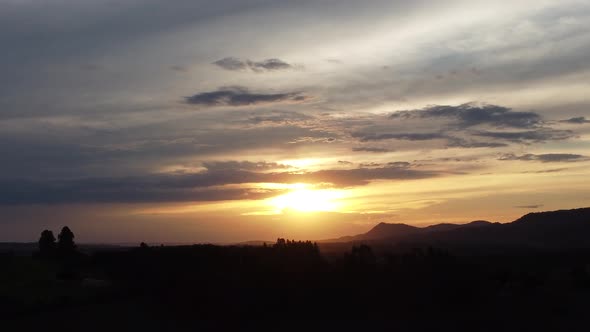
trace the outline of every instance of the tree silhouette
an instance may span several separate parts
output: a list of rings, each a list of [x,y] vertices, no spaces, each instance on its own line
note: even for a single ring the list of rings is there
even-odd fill
[[[373,265],[376,261],[376,257],[371,248],[371,247],[365,244],[361,244],[360,246],[353,246],[351,253],[348,255],[349,261],[355,264],[368,265]]]
[[[278,238],[276,243],[274,245],[275,248],[280,248],[278,249],[285,248],[287,245],[287,241],[283,238]]]
[[[41,256],[47,257],[53,255],[54,252],[56,247],[56,239],[51,230],[44,230],[41,234],[40,238],[38,242],[39,249]]]
[[[66,226],[64,226],[58,236],[58,245],[57,245],[60,252],[60,253],[65,254],[72,253],[76,250],[76,246],[74,242],[74,233]]]

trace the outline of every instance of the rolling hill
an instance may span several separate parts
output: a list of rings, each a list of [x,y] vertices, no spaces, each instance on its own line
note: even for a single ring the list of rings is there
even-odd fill
[[[454,224],[444,223],[423,227],[418,227],[398,223],[392,224],[382,222],[366,233],[326,241],[323,243],[354,243],[383,244],[403,246],[429,245],[446,247],[475,248],[491,248],[548,249],[554,250],[565,249],[590,249],[590,208],[581,208],[577,209],[534,213],[530,213],[510,223],[496,223],[480,220],[464,224]]]

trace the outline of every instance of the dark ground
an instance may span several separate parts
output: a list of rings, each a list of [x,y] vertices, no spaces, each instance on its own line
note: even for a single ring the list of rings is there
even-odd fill
[[[308,242],[283,242],[273,246],[218,246],[208,245],[132,248],[125,250],[108,250],[68,257],[43,258],[5,254],[0,255],[0,316],[3,326],[26,331],[59,327],[63,331],[106,331],[243,330],[267,328],[295,329],[364,330],[523,331],[588,331],[590,327],[590,251],[489,251],[484,254],[427,248],[403,248],[382,250],[361,245],[342,253],[330,246],[329,255],[321,255],[318,247]]]

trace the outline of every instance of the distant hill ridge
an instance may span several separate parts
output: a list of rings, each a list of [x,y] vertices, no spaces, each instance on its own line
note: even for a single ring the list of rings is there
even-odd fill
[[[501,223],[479,220],[464,224],[442,223],[424,227],[416,227],[401,223],[380,223],[366,233],[353,236],[348,236],[326,241],[324,242],[351,242],[388,243],[392,244],[407,243],[452,246],[467,246],[480,247],[484,246],[505,247],[540,248],[590,248],[590,208],[580,208],[576,209],[529,213],[510,223]]]

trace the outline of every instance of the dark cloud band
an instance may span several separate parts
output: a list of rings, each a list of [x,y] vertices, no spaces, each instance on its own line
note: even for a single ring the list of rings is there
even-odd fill
[[[589,120],[584,117],[572,117],[572,118],[564,120],[562,120],[559,122],[574,124],[583,124],[590,123],[590,120]]]
[[[471,134],[477,136],[504,140],[516,143],[523,143],[542,142],[552,140],[565,140],[574,137],[574,132],[567,130],[559,130],[547,128],[542,128],[542,129],[526,131],[478,131]]]
[[[527,154],[521,155],[509,154],[505,154],[500,157],[499,160],[506,161],[512,160],[527,161],[538,161],[546,163],[549,162],[572,162],[587,161],[589,158],[585,156],[577,154],[557,153],[551,153],[549,154]]]
[[[204,163],[207,170],[199,173],[179,174],[150,174],[142,176],[115,178],[91,178],[71,180],[6,180],[0,183],[0,205],[42,204],[91,203],[135,203],[187,201],[215,201],[245,199],[261,199],[279,194],[284,191],[255,188],[254,183],[293,183],[328,184],[334,187],[347,187],[364,185],[376,180],[405,180],[429,178],[439,176],[440,172],[412,169],[409,163],[401,162],[386,164],[385,167],[324,170],[314,172],[296,173],[286,171],[278,172],[262,172],[266,170],[281,168],[285,166],[272,163],[230,162]],[[247,188],[228,188],[224,185],[242,185]]]
[[[231,71],[235,71],[250,70],[256,72],[274,71],[283,70],[293,69],[294,66],[280,59],[275,58],[267,59],[261,61],[243,60],[233,57],[227,57],[216,61],[211,63],[223,69]]]
[[[461,128],[466,128],[481,125],[487,125],[495,127],[530,128],[536,127],[542,123],[540,116],[533,112],[517,112],[513,111],[509,108],[495,105],[479,105],[475,103],[469,103],[456,106],[441,105],[433,106],[418,110],[396,112],[392,114],[390,118],[397,119],[419,118],[423,119],[428,118],[446,118],[453,119],[457,122],[456,125]]]
[[[263,94],[265,93],[252,93],[247,89],[240,87],[226,87],[215,91],[199,93],[185,98],[185,102],[192,105],[215,106],[243,106],[265,104],[291,102],[303,102],[309,98],[298,92]]]

